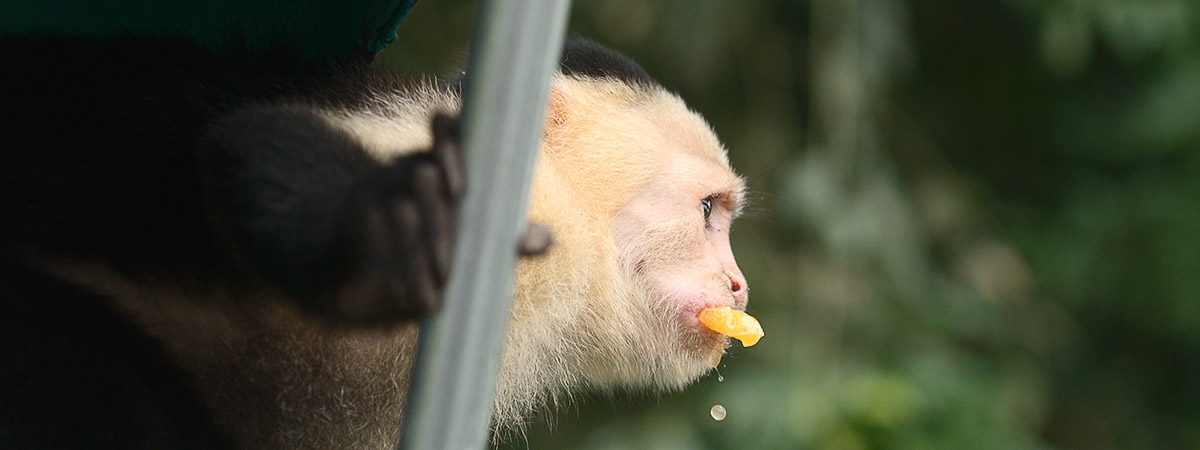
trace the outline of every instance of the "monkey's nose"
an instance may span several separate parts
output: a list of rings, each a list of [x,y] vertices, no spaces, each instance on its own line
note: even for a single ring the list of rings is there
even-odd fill
[[[740,310],[744,310],[748,300],[748,285],[743,275],[737,270],[726,270],[726,276],[728,280],[728,285],[734,300],[734,308]]]

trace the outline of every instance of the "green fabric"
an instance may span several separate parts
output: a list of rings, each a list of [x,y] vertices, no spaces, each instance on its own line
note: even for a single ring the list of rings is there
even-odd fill
[[[2,0],[0,4],[0,33],[50,33],[80,36],[105,36],[130,33],[183,36],[216,50],[240,42],[253,51],[278,43],[287,43],[303,49],[305,58],[311,60],[341,58],[381,50],[396,39],[395,30],[402,18],[409,12],[416,0],[16,0]]]

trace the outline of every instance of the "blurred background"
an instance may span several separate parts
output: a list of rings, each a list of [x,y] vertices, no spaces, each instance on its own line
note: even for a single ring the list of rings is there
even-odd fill
[[[508,448],[1196,448],[1200,441],[1200,3],[1188,0],[950,0],[584,1],[575,1],[570,30],[628,54],[708,119],[728,146],[734,165],[750,182],[755,204],[734,229],[734,249],[752,288],[750,311],[763,323],[767,336],[753,349],[733,348],[716,373],[678,394],[596,393],[559,407],[501,445]],[[472,1],[424,0],[417,4],[382,61],[418,75],[444,75],[463,62],[475,9]],[[718,423],[708,413],[718,403],[729,413]]]

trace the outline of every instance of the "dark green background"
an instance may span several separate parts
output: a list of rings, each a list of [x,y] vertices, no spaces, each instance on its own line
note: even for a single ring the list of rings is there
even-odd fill
[[[1200,3],[1184,0],[1009,0],[643,1],[576,1],[570,29],[629,54],[710,120],[756,195],[750,214],[734,227],[734,248],[752,289],[750,308],[768,333],[755,348],[734,350],[715,374],[680,393],[584,395],[508,440],[512,448],[1179,448],[1200,446],[1200,121]],[[417,4],[384,59],[414,73],[444,74],[463,60],[474,10],[471,2],[426,0]],[[729,409],[723,423],[707,416],[714,403]]]

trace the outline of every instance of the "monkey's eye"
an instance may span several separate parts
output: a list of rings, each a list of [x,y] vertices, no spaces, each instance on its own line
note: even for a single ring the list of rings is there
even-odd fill
[[[701,202],[701,207],[706,225],[712,211],[712,204],[713,196],[705,197]]]

